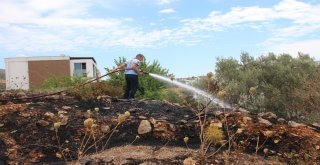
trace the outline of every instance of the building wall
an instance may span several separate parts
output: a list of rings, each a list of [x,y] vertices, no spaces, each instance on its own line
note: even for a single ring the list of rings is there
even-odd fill
[[[97,67],[95,62],[91,59],[73,59],[71,60],[70,61],[70,72],[73,77],[74,73],[74,68],[75,70],[74,65],[76,63],[86,63],[86,71],[87,77],[92,78],[96,77],[97,76],[93,74],[97,71]],[[93,70],[96,69],[96,71]]]
[[[93,74],[97,72],[99,76],[100,74],[99,70],[94,71],[94,69],[97,69],[96,63],[91,59],[72,59],[68,56],[40,56],[36,57],[25,57],[5,58],[6,72],[6,89],[23,89],[27,90],[31,88],[40,88],[44,81],[53,76],[65,76],[69,77],[73,76],[74,67],[74,63],[86,63],[86,73],[88,78],[97,77]]]
[[[22,89],[26,90],[29,89],[29,80],[28,67],[28,63],[25,58],[12,59],[8,58],[9,59],[5,59],[5,65],[6,79],[6,88],[7,90],[16,89]]]
[[[30,88],[40,88],[44,82],[48,79],[52,77],[68,77],[71,75],[70,72],[70,64],[69,60],[48,60],[46,61],[29,61],[28,64],[29,76],[29,80]]]

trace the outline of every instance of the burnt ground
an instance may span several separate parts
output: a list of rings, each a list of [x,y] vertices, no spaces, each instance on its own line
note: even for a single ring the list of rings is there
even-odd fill
[[[199,111],[186,106],[153,100],[136,100],[128,102],[103,96],[91,101],[82,101],[66,95],[55,95],[31,100],[18,100],[10,102],[3,102],[0,106],[0,164],[123,164],[181,164],[189,159],[189,163],[205,164],[209,163],[216,164],[255,164],[320,164],[320,135],[319,128],[286,121],[271,113],[266,113],[255,115],[237,111],[224,112],[224,109],[208,108],[208,114],[206,118],[206,125],[215,125],[223,131],[223,141],[209,146],[205,157],[201,157],[199,133],[201,133],[199,117],[195,116]],[[145,121],[151,126],[148,131],[148,124],[143,133],[137,134],[141,121]],[[91,127],[85,127],[84,122],[87,118],[92,119]],[[126,116],[124,122],[123,118],[126,111],[130,112],[130,116]],[[59,122],[60,126],[55,129],[52,125]],[[187,145],[183,142],[185,137],[189,138]]]

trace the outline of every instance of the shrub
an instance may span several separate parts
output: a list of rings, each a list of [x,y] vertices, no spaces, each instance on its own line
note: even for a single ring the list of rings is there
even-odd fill
[[[301,88],[298,88],[293,91],[294,102],[293,100],[292,104],[286,105],[291,110],[287,112],[290,117],[299,117],[311,123],[315,122],[319,122],[320,124],[320,113],[319,109],[320,105],[320,87],[319,83],[320,79],[320,73],[316,75],[307,82],[303,84]]]
[[[68,93],[80,99],[85,100],[91,100],[95,99],[99,96],[103,95],[107,95],[115,97],[120,97],[123,95],[123,91],[121,87],[112,85],[111,83],[106,81],[101,81],[103,82],[96,82],[75,88],[70,88],[72,89],[68,90]]]
[[[246,108],[252,111],[260,112],[264,110],[273,111],[279,115],[286,115],[290,111],[291,105],[295,102],[295,97],[292,92],[299,89],[315,75],[318,71],[318,64],[308,55],[300,53],[298,57],[294,58],[288,54],[282,54],[278,56],[270,52],[267,56],[262,56],[256,59],[250,56],[246,53],[241,53],[240,62],[232,58],[228,59],[218,59],[216,66],[216,77],[220,87],[227,90],[225,91],[229,94],[227,100],[232,103],[237,104],[241,103]],[[255,88],[254,93],[249,93],[252,92],[252,87]]]
[[[53,76],[46,80],[42,85],[42,89],[46,90],[59,89],[65,88],[78,85],[83,83],[87,81],[89,79],[82,77],[72,77],[72,78],[64,76]]]
[[[161,92],[160,98],[161,100],[165,100],[172,103],[187,104],[184,94],[176,88],[170,88],[166,89],[163,89]]]

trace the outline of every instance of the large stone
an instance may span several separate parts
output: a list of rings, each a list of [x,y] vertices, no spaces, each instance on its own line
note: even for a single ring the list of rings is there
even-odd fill
[[[303,127],[307,125],[299,123],[293,121],[289,121],[288,124],[290,126],[296,128],[294,127],[299,127],[303,126]]]
[[[25,92],[19,91],[21,92],[19,92],[15,95],[20,98],[25,97],[27,96]]]
[[[269,119],[273,119],[271,118],[276,119],[277,119],[277,115],[271,112],[261,112],[263,113],[259,113],[258,116],[261,117],[268,118]]]
[[[287,121],[286,120],[282,118],[279,118],[277,121],[278,123],[283,124]]]
[[[49,122],[44,120],[40,120],[36,122],[38,123],[37,124],[44,127],[49,125]]]
[[[72,108],[69,106],[62,106],[62,109],[65,110],[70,110]]]
[[[138,134],[144,134],[148,133],[152,131],[152,128],[150,122],[147,120],[142,120],[140,123],[139,127],[138,128]]]
[[[273,125],[272,124],[271,122],[265,119],[258,117],[258,119],[259,123],[269,126]]]

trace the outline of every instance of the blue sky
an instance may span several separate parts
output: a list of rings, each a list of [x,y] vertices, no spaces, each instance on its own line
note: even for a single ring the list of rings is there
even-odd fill
[[[99,68],[104,75],[103,67],[115,67],[114,60],[120,57],[132,58],[138,53],[144,54],[149,62],[157,59],[162,66],[178,77],[205,75],[207,72],[214,71],[216,59],[233,57],[238,59],[241,52],[247,52],[251,55],[257,57],[272,52],[279,54],[286,53],[296,56],[298,52],[306,53],[320,61],[320,0],[258,0],[254,1],[248,0],[203,0],[199,1],[191,0],[1,0],[0,5],[0,68],[5,68],[3,58],[25,56],[57,56],[61,54],[72,56],[93,56],[98,63]]]

